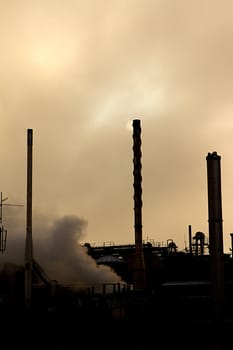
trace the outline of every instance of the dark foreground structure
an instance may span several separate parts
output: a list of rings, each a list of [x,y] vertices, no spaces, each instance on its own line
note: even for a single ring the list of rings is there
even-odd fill
[[[163,254],[157,255],[146,245],[144,249],[145,255],[146,276],[150,276],[150,283],[143,291],[134,290],[126,262],[125,267],[126,271],[121,267],[124,276],[129,276],[129,279],[116,284],[102,284],[98,289],[94,285],[84,289],[76,289],[74,285],[67,286],[61,285],[55,281],[49,281],[36,264],[32,274],[33,283],[30,307],[25,304],[24,289],[24,269],[12,265],[5,268],[0,277],[1,284],[0,293],[2,300],[0,307],[2,343],[6,349],[14,348],[15,343],[27,349],[41,349],[46,347],[53,349],[78,349],[83,343],[92,347],[131,347],[140,346],[146,349],[150,347],[161,348],[169,349],[174,346],[180,349],[229,349],[229,343],[232,337],[233,317],[233,267],[231,255],[224,255],[224,295],[221,317],[215,318],[215,301],[213,297],[209,254],[203,255],[192,255],[188,253],[166,251],[165,246]],[[125,261],[133,255],[134,248],[132,246],[124,256]],[[113,246],[114,251],[121,250],[119,246]],[[152,264],[149,259],[157,262]]]
[[[25,251],[25,266],[19,266],[9,263],[0,271],[0,328],[2,349],[77,349],[81,347],[125,348],[140,347],[144,349],[169,349],[173,348],[184,349],[231,349],[233,322],[233,264],[232,254],[223,254],[223,245],[220,156],[216,152],[210,153],[206,156],[207,164],[209,224],[209,242],[201,231],[193,235],[189,224],[189,248],[182,252],[177,251],[176,243],[169,239],[165,246],[142,241],[142,220],[141,155],[140,120],[133,120],[134,216],[135,244],[123,246],[110,246],[94,247],[87,243],[85,245],[88,254],[99,264],[107,264],[121,279],[121,283],[103,284],[97,288],[93,284],[82,290],[75,285],[65,286],[54,280],[50,280],[43,269],[33,256],[32,233],[32,155],[33,135],[32,130],[28,128],[28,144],[27,221]]]
[[[131,295],[126,297],[115,297],[114,301],[110,298],[95,296],[80,308],[73,304],[73,309],[65,310],[24,309],[10,308],[1,311],[1,328],[2,338],[1,343],[4,349],[20,348],[29,349],[40,349],[44,348],[59,349],[77,349],[84,344],[89,347],[105,347],[122,348],[141,347],[148,350],[150,347],[170,349],[172,346],[181,349],[229,349],[232,337],[232,318],[224,318],[222,323],[216,324],[211,317],[211,301],[203,296],[178,295],[157,297],[145,295]]]

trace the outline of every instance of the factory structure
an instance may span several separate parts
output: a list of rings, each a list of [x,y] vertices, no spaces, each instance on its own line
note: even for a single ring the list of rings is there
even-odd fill
[[[208,191],[208,212],[209,234],[205,236],[203,232],[192,232],[192,225],[187,226],[189,243],[185,251],[179,251],[174,241],[169,239],[163,244],[143,240],[142,225],[141,122],[138,118],[132,121],[133,131],[133,148],[134,228],[134,244],[93,246],[89,243],[84,244],[87,254],[96,262],[96,266],[107,265],[120,279],[120,283],[103,283],[101,289],[95,290],[95,286],[90,284],[87,288],[79,290],[63,285],[47,276],[39,261],[35,260],[33,250],[32,200],[33,130],[27,129],[27,200],[26,219],[25,264],[8,278],[7,271],[0,272],[0,283],[1,310],[4,315],[10,310],[20,312],[45,314],[48,319],[52,317],[59,321],[69,314],[84,325],[94,324],[99,330],[102,324],[108,325],[114,321],[114,329],[122,340],[122,334],[126,335],[129,323],[135,327],[133,332],[134,344],[150,344],[149,339],[141,335],[141,331],[163,332],[164,342],[173,345],[171,337],[166,337],[167,333],[172,334],[172,330],[179,328],[181,332],[180,337],[185,339],[185,347],[189,341],[189,349],[200,347],[200,340],[206,350],[211,343],[211,348],[222,349],[222,341],[226,339],[233,325],[233,263],[232,254],[223,254],[223,229],[221,187],[221,157],[215,151],[206,155]],[[4,251],[6,243],[6,232],[2,225],[1,232],[1,251]],[[3,204],[1,196],[1,210]]]

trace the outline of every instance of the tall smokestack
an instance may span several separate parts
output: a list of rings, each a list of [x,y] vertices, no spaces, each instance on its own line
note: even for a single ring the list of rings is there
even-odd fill
[[[208,195],[208,203],[209,225],[209,243],[210,261],[211,275],[212,287],[214,320],[218,323],[222,317],[222,311],[224,299],[224,263],[223,240],[223,230],[222,207],[221,178],[221,164],[220,166],[221,157],[216,153],[218,152],[208,153],[206,158],[207,162]]]
[[[142,189],[141,184],[142,180],[141,171],[142,166],[141,163],[141,129],[140,120],[136,119],[133,122],[133,160],[134,170],[133,168],[134,181],[133,185],[134,189],[134,217],[135,239],[135,290],[143,290],[145,287],[145,270],[143,250],[142,237]]]
[[[32,233],[32,164],[32,160],[33,134],[33,130],[28,128],[27,133],[27,201],[26,224],[26,231],[25,254],[25,302],[26,306],[30,306],[31,304],[32,277],[33,250]]]
[[[192,226],[190,225],[188,226],[189,234],[189,252],[192,256]]]

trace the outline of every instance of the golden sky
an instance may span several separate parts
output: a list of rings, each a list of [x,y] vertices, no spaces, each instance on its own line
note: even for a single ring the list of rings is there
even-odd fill
[[[221,156],[224,239],[224,250],[229,253],[230,243],[230,234],[233,230],[233,178],[232,174],[233,164],[233,5],[232,1],[188,0],[164,1],[148,0],[0,0],[0,122],[1,190],[10,203],[26,204],[26,153],[27,128],[33,128],[33,231],[35,246],[53,222],[65,216],[74,215],[88,223],[81,241],[99,244],[108,242],[128,244],[134,242],[132,123],[132,119],[141,119],[142,135],[142,162],[143,238],[166,243],[167,239],[173,239],[181,250],[188,241],[188,225],[192,225],[193,233],[201,231],[208,235],[207,180],[206,159],[208,152],[216,151]],[[25,235],[25,207],[3,207],[3,222],[8,231],[9,241]]]

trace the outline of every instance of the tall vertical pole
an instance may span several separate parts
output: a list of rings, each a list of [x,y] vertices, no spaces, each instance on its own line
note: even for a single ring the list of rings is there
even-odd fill
[[[233,256],[233,233],[230,233],[231,239],[231,256]]]
[[[140,120],[136,119],[133,122],[133,163],[134,167],[133,171],[134,179],[133,188],[134,186],[134,218],[135,240],[135,290],[143,290],[145,287],[145,270],[143,250],[142,237],[142,189],[141,184],[142,180],[141,171],[142,166],[141,163],[141,127]]]
[[[25,306],[31,306],[32,281],[32,275],[33,253],[32,230],[32,171],[33,157],[32,153],[33,143],[33,130],[28,128],[27,133],[27,201],[26,224],[26,232],[25,255]]]
[[[190,225],[188,226],[189,236],[189,252],[192,256],[192,226]]]
[[[209,225],[209,244],[210,262],[213,303],[213,313],[214,321],[218,324],[221,322],[222,318],[224,298],[224,263],[223,240],[223,230],[222,207],[221,177],[221,158],[216,152],[208,153],[206,158],[207,162],[208,193],[208,203]]]

